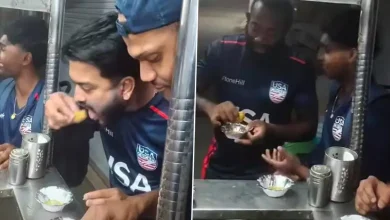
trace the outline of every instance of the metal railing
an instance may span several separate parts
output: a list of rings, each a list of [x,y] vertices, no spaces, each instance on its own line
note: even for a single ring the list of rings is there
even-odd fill
[[[361,5],[363,0],[301,0],[299,1],[315,2],[329,3],[338,4],[342,4],[357,5]]]
[[[49,35],[47,56],[45,86],[45,95],[44,100],[46,101],[51,93],[56,92],[58,89],[59,69],[60,57],[61,40],[63,28],[62,27],[63,23],[66,0],[51,0],[50,14],[49,31]],[[51,166],[53,157],[53,141],[49,147],[48,166]],[[44,117],[43,133],[50,135],[50,130],[48,126],[46,117]]]
[[[362,0],[361,5],[361,14],[359,32],[357,69],[356,70],[356,77],[354,98],[353,107],[353,114],[352,131],[350,148],[356,151],[361,159],[362,157],[362,151],[364,136],[364,115],[369,88],[369,83],[371,80],[374,50],[377,20],[379,0]]]
[[[193,151],[195,119],[195,86],[196,82],[195,77],[196,70],[198,25],[198,0],[183,0],[178,41],[176,60],[176,64],[173,87],[169,113],[170,118],[168,124],[162,173],[158,204],[157,219],[162,220],[181,220],[186,218],[187,197],[193,194],[188,190],[192,183]]]

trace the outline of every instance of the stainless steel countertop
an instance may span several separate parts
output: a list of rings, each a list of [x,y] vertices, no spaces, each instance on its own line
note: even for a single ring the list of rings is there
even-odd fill
[[[229,180],[194,180],[195,189],[194,198],[193,219],[239,219],[290,220],[306,219],[323,220],[336,220],[345,215],[357,214],[355,210],[353,201],[346,203],[330,203],[327,207],[319,209],[314,208],[308,205],[307,198],[307,187],[306,183],[297,183],[288,191],[284,197],[278,198],[271,198],[266,195],[258,185],[257,181]]]
[[[0,171],[0,194],[4,194],[8,193],[13,190],[14,196],[18,204],[23,220],[50,220],[59,217],[65,217],[77,220],[81,219],[84,213],[82,206],[75,200],[70,204],[66,206],[62,212],[52,213],[48,212],[43,209],[42,205],[37,202],[35,198],[37,191],[44,187],[51,186],[58,186],[68,188],[62,178],[54,168],[50,168],[47,172],[44,178],[39,179],[35,180],[28,180],[24,185],[20,186],[13,186],[8,184],[7,177],[7,171]],[[15,220],[13,219],[4,219],[1,217],[6,210],[0,210],[0,219],[5,220]],[[0,201],[2,199],[0,196]]]

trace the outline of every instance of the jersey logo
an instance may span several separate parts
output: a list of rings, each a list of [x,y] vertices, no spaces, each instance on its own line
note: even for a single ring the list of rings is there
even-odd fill
[[[137,159],[140,166],[144,169],[148,171],[155,171],[158,165],[157,158],[157,153],[146,147],[139,144],[137,144],[136,152],[137,154]]]
[[[337,116],[332,127],[332,134],[335,141],[340,141],[342,137],[342,133],[345,120],[345,118],[341,116]]]
[[[114,137],[114,133],[109,129],[107,127],[104,129],[107,134],[112,137]]]
[[[222,79],[222,81],[224,81],[231,84],[243,86],[245,85],[245,80],[239,79],[236,78],[236,79],[225,77],[227,76],[223,76]]]
[[[19,129],[20,133],[23,135],[30,133],[31,133],[32,127],[32,123],[33,117],[31,115],[28,115],[24,116],[21,122]]]
[[[287,84],[280,81],[271,81],[271,84],[269,92],[269,97],[272,102],[276,104],[283,102],[287,95],[288,91],[288,86]]]

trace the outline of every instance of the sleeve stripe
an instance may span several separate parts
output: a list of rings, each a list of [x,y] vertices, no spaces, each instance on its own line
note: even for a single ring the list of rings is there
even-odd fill
[[[306,61],[303,60],[292,56],[291,55],[290,59],[302,64],[306,64]]]
[[[232,41],[226,40],[222,40],[221,43],[224,44],[235,44],[243,46],[246,45],[246,42]]]
[[[163,118],[167,120],[168,120],[168,115],[156,107],[152,105],[151,104],[150,108],[152,111],[159,115]]]

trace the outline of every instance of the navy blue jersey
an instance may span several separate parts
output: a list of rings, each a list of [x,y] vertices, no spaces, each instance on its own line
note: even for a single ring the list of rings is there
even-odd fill
[[[217,103],[221,103],[225,101],[230,101],[246,114],[244,121],[248,123],[253,120],[258,119],[274,124],[288,124],[292,122],[292,111],[298,120],[308,120],[317,121],[318,113],[318,107],[314,72],[305,61],[295,57],[292,51],[285,45],[278,46],[272,53],[258,54],[246,46],[245,35],[234,35],[225,37],[212,43],[209,47],[205,59],[199,63],[197,75],[198,93],[211,85],[215,87]],[[279,140],[256,146],[244,146],[234,143],[234,140],[229,139],[221,132],[219,128],[215,128],[215,141],[207,158],[208,168],[221,173],[230,174],[225,178],[254,178],[258,174],[268,171],[268,166],[261,158],[261,154],[267,148],[277,147],[278,144],[282,144],[285,140]]]
[[[383,88],[372,82],[369,91],[369,96],[365,114],[363,150],[362,161],[362,178],[366,178],[371,174],[386,182],[390,181],[390,172],[383,168],[390,167],[390,113],[390,94]],[[329,101],[324,118],[323,128],[321,140],[319,144],[313,153],[313,159],[312,164],[323,164],[324,152],[327,148],[334,146],[349,147],[352,128],[352,96],[348,102],[341,103],[333,108],[340,86],[335,82],[331,88]]]
[[[22,135],[32,132],[33,118],[35,110],[37,106],[39,100],[39,96],[44,88],[44,81],[39,81],[32,92],[29,97],[27,102],[25,106],[19,109],[15,100],[16,94],[15,89],[12,89],[6,101],[5,106],[0,106],[0,144],[8,143],[16,147],[20,147],[22,140]],[[11,118],[14,113],[15,113],[14,119]],[[39,127],[42,128],[42,126]]]
[[[134,112],[128,112],[124,114],[119,121],[102,129],[101,135],[110,170],[110,182],[113,187],[119,188],[128,195],[135,195],[151,191],[159,188],[166,135],[169,103],[159,92],[149,103],[142,108]]]

